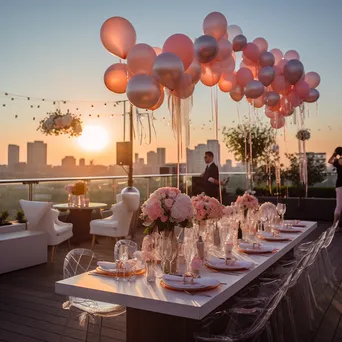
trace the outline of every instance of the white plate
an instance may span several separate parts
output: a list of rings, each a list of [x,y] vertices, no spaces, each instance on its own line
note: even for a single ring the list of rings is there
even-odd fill
[[[241,251],[248,254],[259,254],[270,253],[274,251],[274,247],[259,246],[261,247],[257,248],[243,248],[239,247],[240,251]]]
[[[241,260],[239,260],[233,261],[228,264],[227,265],[224,259],[214,258],[212,257],[211,259],[206,261],[207,266],[214,269],[219,270],[225,270],[232,271],[245,270],[249,269],[254,265],[252,264],[254,263]]]
[[[302,232],[303,230],[299,228],[291,228],[283,226],[275,226],[274,230],[275,229],[279,231],[279,232],[290,233],[295,233]]]
[[[220,281],[216,279],[206,277],[198,278],[194,279],[194,283],[184,283],[183,278],[184,277],[177,277],[178,279],[174,279],[172,278],[177,276],[164,276],[162,280],[166,286],[172,289],[179,290],[201,290],[209,288],[214,288],[220,285]]]
[[[289,239],[288,237],[280,234],[277,236],[275,236],[271,233],[265,232],[261,232],[263,233],[259,233],[259,238],[268,241],[288,241]]]

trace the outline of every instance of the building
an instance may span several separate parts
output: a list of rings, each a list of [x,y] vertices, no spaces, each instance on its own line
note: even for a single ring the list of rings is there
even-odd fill
[[[85,165],[85,159],[84,158],[80,158],[79,161],[79,165],[80,167],[84,167]]]
[[[65,156],[62,160],[62,166],[65,167],[75,167],[76,165],[76,158],[72,156]]]
[[[149,151],[148,153],[147,151],[147,165],[153,174],[154,173],[158,173],[159,169],[158,162],[157,153],[153,151]]]
[[[233,169],[232,162],[233,161],[229,159],[227,160],[226,161],[222,168],[223,170],[223,172],[231,172]]]
[[[307,159],[308,158],[312,159],[318,162],[320,162],[326,164],[326,153],[324,152],[317,152],[319,153],[313,152],[306,152]],[[301,156],[304,154],[300,153],[297,153],[297,156]]]
[[[166,149],[164,148],[157,148],[157,164],[160,168],[160,166],[164,166],[166,163]]]
[[[33,167],[35,168],[39,167],[43,167],[47,165],[47,144],[42,141],[36,141],[32,142],[28,142],[27,145],[27,164],[29,167]]]
[[[19,146],[17,145],[9,144],[8,147],[8,166],[11,167],[15,166],[19,164]]]

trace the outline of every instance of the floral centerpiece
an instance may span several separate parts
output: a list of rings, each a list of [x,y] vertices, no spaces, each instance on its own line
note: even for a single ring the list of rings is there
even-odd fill
[[[58,109],[54,112],[48,112],[47,114],[48,116],[42,120],[41,120],[37,129],[46,135],[55,135],[57,136],[62,134],[66,134],[70,136],[75,137],[80,136],[82,132],[82,122],[79,117],[74,114],[68,112],[64,114]]]
[[[191,199],[194,210],[194,217],[197,222],[208,220],[218,220],[223,217],[224,213],[223,211],[224,207],[216,198],[211,197],[207,196],[203,193],[202,194],[195,196]]]
[[[239,196],[236,201],[236,205],[242,210],[243,210],[245,214],[246,214],[248,210],[257,210],[259,206],[258,200],[255,196],[248,193],[246,193],[242,196]]]
[[[87,185],[84,181],[80,181],[73,184],[69,184],[65,186],[65,189],[68,193],[68,203],[69,205],[80,206],[87,206],[86,199],[83,197],[86,195],[88,188],[87,190]]]
[[[180,192],[179,189],[171,187],[165,187],[157,190],[152,194],[148,200],[144,202],[141,208],[142,212],[140,217],[143,221],[143,223],[146,228],[144,233],[151,234],[157,227],[160,233],[159,246],[155,246],[159,249],[159,254],[161,258],[162,266],[164,273],[175,273],[177,269],[178,246],[177,239],[174,233],[174,227],[179,226],[184,228],[188,228],[192,227],[193,211],[191,200],[189,196]],[[152,256],[149,250],[145,249],[143,258],[146,260]],[[146,244],[150,243],[150,241],[146,239]]]
[[[231,207],[233,206],[225,206],[223,210],[223,212],[224,216],[229,218],[233,216],[235,212],[233,208]]]
[[[309,140],[311,136],[311,134],[309,130],[307,129],[302,129],[298,131],[296,135],[296,138],[301,141]]]

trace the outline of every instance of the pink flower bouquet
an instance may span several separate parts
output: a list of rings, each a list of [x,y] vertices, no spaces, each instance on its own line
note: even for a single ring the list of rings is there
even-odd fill
[[[257,210],[259,206],[258,200],[255,196],[246,193],[242,196],[239,196],[236,201],[236,205],[241,209],[245,211],[246,210]]]
[[[195,220],[199,222],[199,221],[208,220],[210,219],[217,220],[223,217],[223,209],[224,207],[217,199],[207,196],[203,193],[200,195],[195,196],[191,199],[194,210],[194,216]]]
[[[191,200],[188,195],[181,193],[179,189],[171,187],[165,187],[157,190],[152,194],[148,200],[144,202],[141,208],[142,209],[142,213],[140,217],[144,222],[144,224],[147,228],[147,233],[151,233],[155,226],[159,227],[159,231],[168,230],[172,230],[175,226],[188,227],[192,227],[193,210]]]

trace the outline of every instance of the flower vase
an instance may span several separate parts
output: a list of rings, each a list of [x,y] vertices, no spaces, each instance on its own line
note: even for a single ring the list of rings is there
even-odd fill
[[[155,263],[154,261],[146,261],[145,265],[146,277],[147,282],[155,282],[156,278]]]
[[[161,232],[160,246],[161,264],[164,274],[172,274],[176,273],[177,269],[178,253],[178,242],[175,234],[173,229],[167,229]]]

